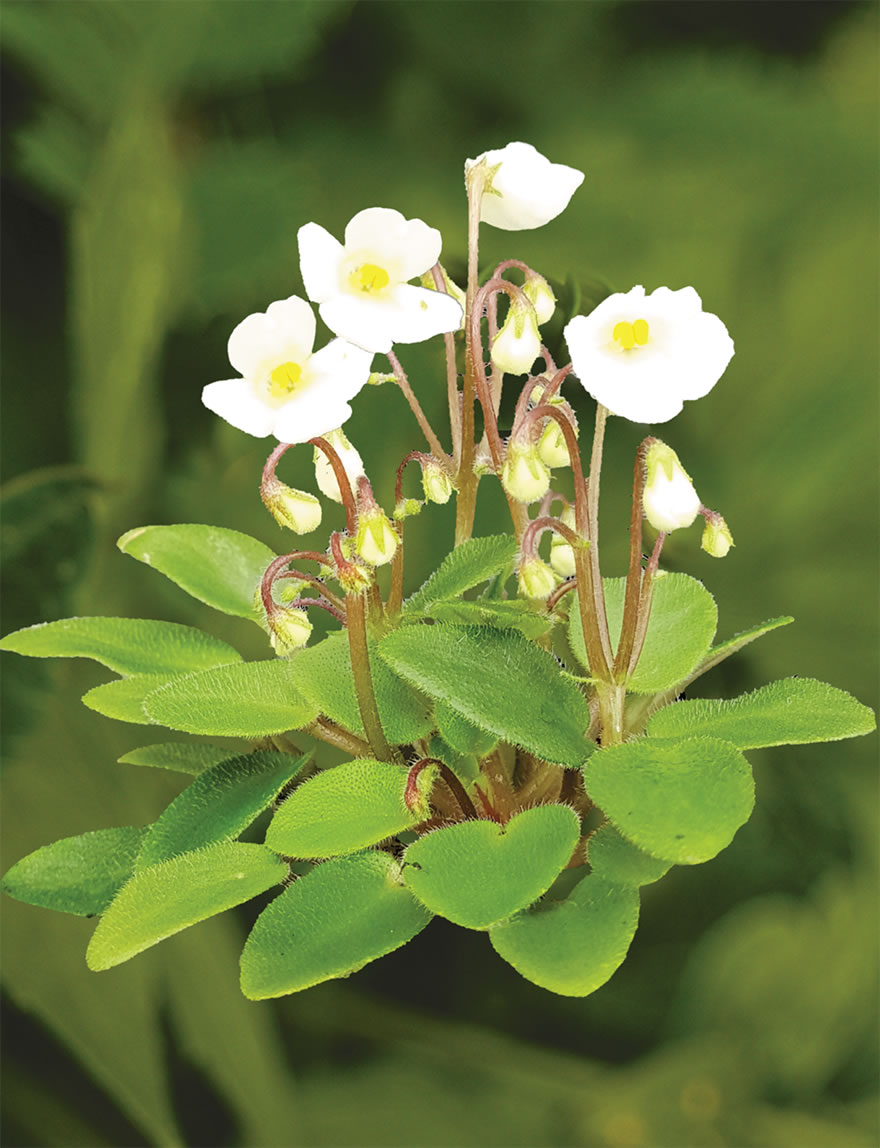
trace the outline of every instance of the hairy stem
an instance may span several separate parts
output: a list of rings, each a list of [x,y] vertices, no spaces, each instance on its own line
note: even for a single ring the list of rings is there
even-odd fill
[[[346,602],[350,653],[357,700],[367,738],[374,756],[382,761],[393,761],[395,757],[382,728],[377,706],[371,670],[366,627],[366,594],[356,592],[347,595]]]

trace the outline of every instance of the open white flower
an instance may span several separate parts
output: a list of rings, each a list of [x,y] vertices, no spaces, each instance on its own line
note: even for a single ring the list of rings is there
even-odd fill
[[[417,219],[408,220],[396,209],[368,208],[356,214],[346,226],[344,246],[320,225],[311,222],[298,229],[301,272],[308,297],[319,304],[321,318],[333,332],[370,351],[387,353],[394,343],[413,343],[460,328],[463,308],[449,295],[407,283],[411,279],[420,276],[438,261],[442,243],[440,232]]]
[[[340,426],[352,414],[349,402],[369,380],[372,357],[370,353],[342,339],[335,339],[313,355],[316,321],[309,304],[295,296],[271,303],[265,312],[252,313],[236,326],[227,342],[230,362],[244,377],[214,382],[203,387],[202,403],[237,428],[256,437],[274,435],[280,442],[301,443]]]
[[[523,142],[511,142],[503,148],[488,151],[465,163],[466,182],[474,168],[486,164],[486,183],[481,204],[480,220],[502,230],[525,230],[542,226],[560,214],[584,179],[584,173],[568,166],[551,162],[531,145]]]
[[[648,296],[640,285],[625,293],[614,294],[603,301],[589,315],[573,317],[564,330],[575,373],[586,390],[612,413],[638,423],[661,423],[669,420],[681,412],[684,401],[704,397],[721,377],[735,350],[724,323],[714,314],[703,312],[700,297],[691,286],[676,291],[661,286]]]

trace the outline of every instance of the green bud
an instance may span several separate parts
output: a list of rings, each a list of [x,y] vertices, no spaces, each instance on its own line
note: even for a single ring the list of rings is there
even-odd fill
[[[554,533],[552,537],[550,553],[550,565],[562,578],[569,578],[574,576],[576,572],[574,551],[572,546],[561,535]],[[575,511],[572,505],[566,505],[558,517],[561,522],[572,530],[576,529]]]
[[[377,508],[361,512],[359,516],[358,527],[355,545],[357,551],[363,560],[373,567],[386,564],[392,560],[399,544],[399,538],[390,521],[381,509]]]
[[[443,505],[449,501],[454,489],[452,482],[447,472],[436,462],[426,462],[422,470],[422,484],[427,501]]]
[[[506,492],[518,502],[531,503],[543,498],[550,486],[551,476],[550,470],[540,458],[535,447],[518,448],[512,443],[508,445],[507,455],[502,470],[501,481]]]
[[[274,610],[268,619],[271,644],[276,653],[282,657],[306,645],[313,628],[304,609],[286,609]]]
[[[538,325],[548,322],[554,313],[556,305],[556,297],[546,280],[540,274],[532,273],[525,280],[522,290],[533,305],[535,309]]]
[[[521,595],[529,599],[545,600],[555,589],[559,580],[553,570],[540,558],[523,559],[517,574],[518,588]]]
[[[725,557],[734,544],[732,535],[723,517],[715,511],[707,513],[701,544],[702,549],[712,557],[721,558]]]
[[[401,521],[409,517],[419,514],[424,504],[418,500],[411,498],[407,498],[402,500],[395,506],[393,517],[395,521]]]
[[[319,501],[313,494],[295,489],[274,478],[260,490],[264,503],[278,523],[299,535],[311,533],[320,525],[322,517],[322,509]]]
[[[558,423],[553,419],[549,419],[542,433],[537,447],[540,458],[549,468],[570,466],[570,455],[563,432]]]

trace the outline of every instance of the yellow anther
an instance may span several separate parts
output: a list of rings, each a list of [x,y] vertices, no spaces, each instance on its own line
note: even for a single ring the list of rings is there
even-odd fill
[[[616,324],[612,332],[613,338],[624,350],[630,350],[637,346],[643,346],[647,344],[649,336],[649,325],[645,319],[637,319],[632,323],[625,321],[621,321]]]
[[[368,292],[380,290],[387,286],[390,281],[389,275],[385,269],[370,263],[366,263],[354,270],[349,277],[352,286],[361,291]]]
[[[292,362],[286,362],[273,369],[270,375],[270,392],[277,397],[283,397],[288,395],[296,389],[301,379],[302,369],[300,365]]]
[[[649,335],[649,326],[647,321],[643,319],[637,319],[632,325],[632,329],[636,344],[642,346],[647,344]]]

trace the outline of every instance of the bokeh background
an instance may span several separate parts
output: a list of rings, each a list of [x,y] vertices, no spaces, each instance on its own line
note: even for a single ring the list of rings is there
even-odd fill
[[[240,528],[281,549],[283,537],[256,497],[266,445],[229,428],[199,405],[200,386],[228,374],[225,339],[241,317],[300,289],[295,231],[310,219],[336,232],[363,206],[390,205],[442,229],[446,266],[461,274],[465,253],[463,159],[517,138],[587,173],[568,211],[541,231],[512,234],[483,229],[483,264],[518,255],[587,301],[615,288],[694,285],[735,336],[738,354],[714,392],[663,428],[708,502],[727,516],[738,546],[723,563],[699,552],[696,529],[673,536],[663,558],[703,579],[719,600],[721,637],[783,612],[797,619],[703,679],[698,693],[736,693],[792,672],[829,680],[877,704],[877,7],[874,3],[348,2],[6,0],[3,13],[4,291],[4,630],[75,613],[130,614],[204,625],[256,658],[266,654],[256,629],[211,613],[113,547],[121,530],[149,522],[197,521]],[[9,1145],[373,1146],[877,1148],[877,741],[755,752],[758,808],[726,853],[643,891],[643,919],[628,960],[605,988],[581,1002],[534,988],[493,955],[485,937],[436,922],[409,946],[354,976],[275,1003],[245,1003],[237,988],[237,955],[247,921],[233,912],[189,930],[112,972],[89,974],[82,958],[92,923],[8,902],[4,908],[4,1142]],[[151,734],[84,710],[79,695],[108,676],[93,665],[34,663],[6,656],[4,866],[55,837],[154,819],[184,779],[116,763]],[[406,404],[386,385],[361,395],[349,428],[387,505],[397,460],[420,441]],[[643,428],[610,421],[602,514],[605,572],[624,572],[631,458]],[[410,589],[451,540],[450,508],[433,508],[411,524]],[[401,352],[424,407],[443,424],[444,380],[440,343]],[[286,480],[311,486],[309,450],[285,458]],[[493,530],[490,498],[478,529]]]

